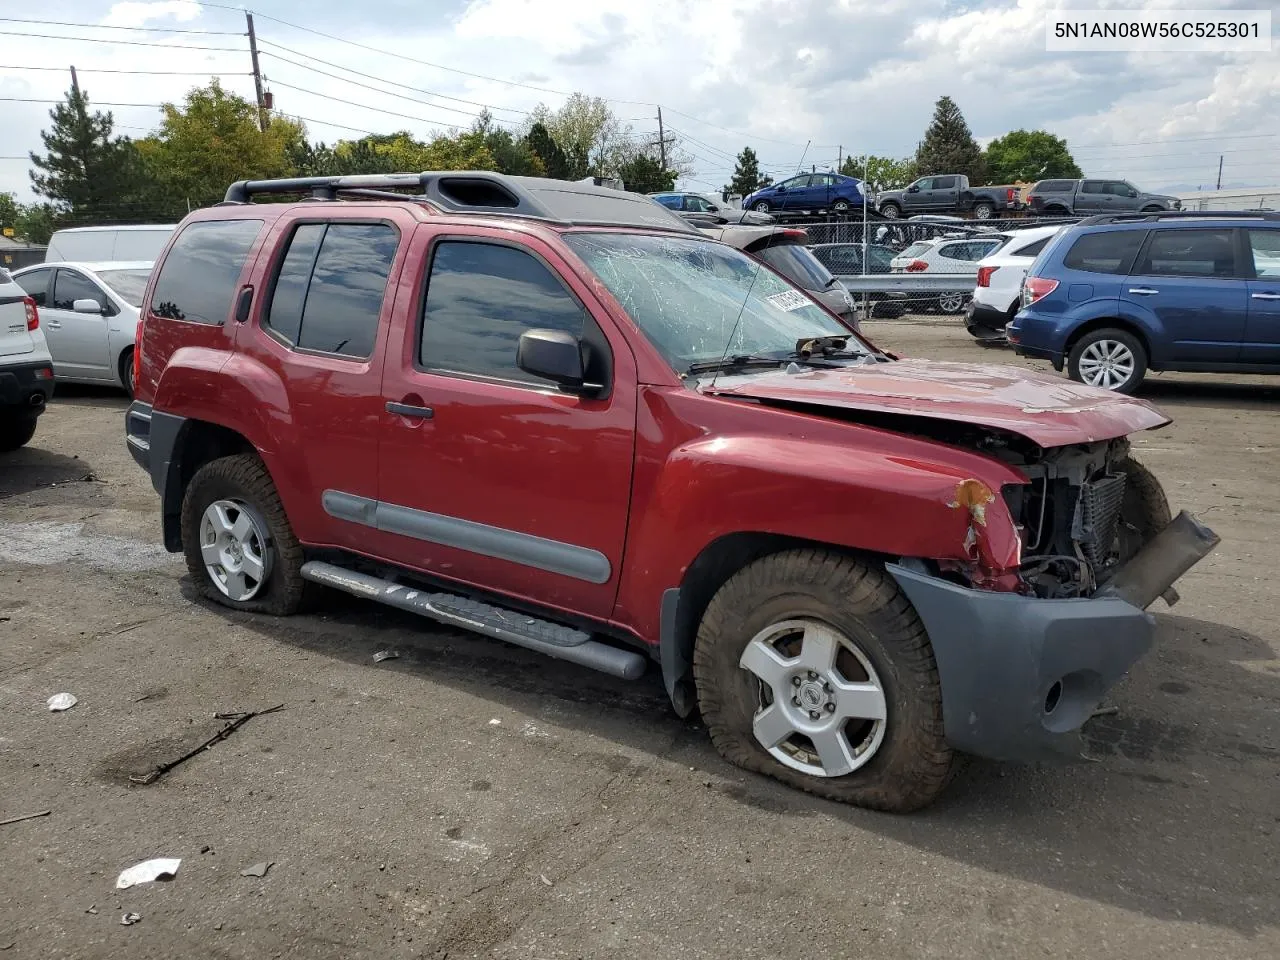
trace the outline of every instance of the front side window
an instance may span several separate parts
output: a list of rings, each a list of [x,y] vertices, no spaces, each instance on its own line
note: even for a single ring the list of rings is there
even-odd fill
[[[397,230],[386,224],[332,223],[300,225],[295,231],[283,261],[263,324],[290,344],[302,349],[361,359],[371,356],[376,338],[388,278],[398,244]]]
[[[915,183],[919,190],[927,190],[932,189],[935,179],[933,178],[922,178]]]
[[[681,208],[681,197],[677,195],[662,195],[652,198],[658,203],[668,208],[677,210]]]
[[[797,176],[784,181],[778,186],[790,189],[797,189],[807,186],[809,178],[808,176]]]
[[[213,325],[224,323],[237,292],[237,284],[249,252],[263,225],[261,220],[238,219],[201,221],[188,224],[171,248],[162,265],[152,294],[151,311],[157,317]]]
[[[1280,229],[1250,229],[1248,233],[1255,273],[1258,278],[1280,278]]]
[[[1230,228],[1209,230],[1159,230],[1154,232],[1146,251],[1134,272],[1142,275],[1229,278],[1236,276],[1233,232]]]
[[[55,309],[69,311],[73,310],[75,301],[87,299],[96,301],[102,309],[106,309],[106,297],[98,287],[81,274],[65,269],[59,269],[55,281],[51,307]]]
[[[564,240],[600,279],[646,336],[663,354],[676,371],[684,374],[692,363],[741,354],[785,357],[795,351],[797,340],[812,336],[840,336],[865,349],[851,332],[805,294],[740,251],[712,241],[681,237],[612,233],[572,233]]]
[[[519,337],[529,329],[552,329],[583,336],[587,314],[551,271],[531,254],[513,247],[480,242],[444,241],[437,244],[431,263],[422,323],[419,362],[424,369],[467,374],[546,385],[546,381],[520,369],[516,364]]]
[[[1096,273],[1119,275],[1128,274],[1146,233],[1141,229],[1087,234],[1077,238],[1064,259],[1064,265],[1070,269]]]

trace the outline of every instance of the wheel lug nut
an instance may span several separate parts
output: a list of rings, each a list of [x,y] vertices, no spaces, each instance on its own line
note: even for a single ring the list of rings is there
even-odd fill
[[[792,679],[792,684],[797,687],[801,685],[801,678],[798,676],[794,676]]]
[[[816,711],[810,711],[809,715],[811,719],[816,720],[820,719],[820,714]]]
[[[793,697],[792,702],[794,706],[799,706],[800,702],[798,697]]]
[[[817,673],[811,670],[807,673],[808,679],[813,680],[817,679]]]
[[[835,704],[829,701],[825,706],[826,712],[833,713],[835,709]]]
[[[824,681],[823,686],[824,692],[829,693],[833,692],[831,686],[829,682]]]

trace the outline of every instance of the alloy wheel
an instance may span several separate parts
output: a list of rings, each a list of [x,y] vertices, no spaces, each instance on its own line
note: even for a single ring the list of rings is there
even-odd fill
[[[748,642],[739,662],[759,683],[760,704],[752,722],[755,739],[779,762],[802,773],[825,778],[844,776],[862,768],[875,754],[884,740],[887,722],[887,701],[883,685],[869,659],[851,639],[821,621],[801,619],[778,622],[764,629]]]
[[[1100,339],[1088,345],[1079,356],[1079,370],[1082,381],[1089,385],[1111,390],[1116,390],[1125,384],[1133,375],[1136,365],[1136,360],[1130,348],[1118,340]]]
[[[219,500],[210,504],[203,513],[200,524],[200,549],[209,578],[221,592],[233,601],[242,602],[253,599],[263,588],[270,574],[271,552],[266,523],[250,506],[238,500]]]
[[[944,294],[940,296],[938,301],[940,309],[947,313],[957,313],[963,309],[965,299],[963,294],[956,293],[954,294]]]

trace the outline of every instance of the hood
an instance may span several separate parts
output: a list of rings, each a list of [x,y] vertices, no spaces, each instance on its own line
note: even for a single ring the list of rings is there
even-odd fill
[[[1044,448],[1112,439],[1168,424],[1170,420],[1146,402],[1051,375],[999,365],[985,365],[908,359],[893,362],[833,369],[806,369],[800,373],[775,372],[718,378],[713,387],[702,387],[705,392],[728,396],[924,417],[980,425],[1024,436]]]

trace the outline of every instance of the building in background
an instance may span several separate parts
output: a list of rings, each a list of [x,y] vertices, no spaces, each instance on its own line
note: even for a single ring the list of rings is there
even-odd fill
[[[1280,186],[1242,189],[1229,189],[1188,192],[1174,194],[1182,203],[1182,210],[1206,210],[1243,211],[1247,210],[1272,211],[1280,209]]]

